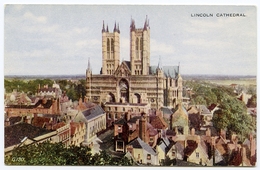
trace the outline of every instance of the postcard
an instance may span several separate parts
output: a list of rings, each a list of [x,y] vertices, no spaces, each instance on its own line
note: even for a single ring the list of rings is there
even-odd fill
[[[53,166],[57,165],[76,166],[158,166],[189,167],[200,166],[215,167],[242,166],[247,167],[256,166],[257,106],[257,7],[252,5],[134,5],[46,4],[5,4],[4,10],[4,163],[6,167],[21,165]]]

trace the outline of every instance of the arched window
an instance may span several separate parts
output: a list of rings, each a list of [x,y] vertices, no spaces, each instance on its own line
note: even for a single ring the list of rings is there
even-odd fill
[[[115,40],[111,39],[111,59],[114,59],[114,41]]]
[[[110,41],[108,37],[107,40],[107,59],[110,59]]]
[[[136,50],[136,59],[139,59],[139,49],[140,51],[139,44],[139,40],[140,39],[136,38],[136,42],[135,46]]]
[[[138,47],[139,43],[139,39],[137,37],[136,40],[136,45],[135,43],[136,47],[136,50],[140,49]]]
[[[143,38],[141,38],[140,41],[140,49],[142,52],[143,48]]]
[[[114,39],[111,39],[111,51],[114,52]]]

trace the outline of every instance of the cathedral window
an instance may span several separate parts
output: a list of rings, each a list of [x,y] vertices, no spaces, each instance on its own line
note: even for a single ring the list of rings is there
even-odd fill
[[[114,41],[115,40],[111,39],[111,51],[112,55],[111,53],[111,59],[114,59]]]
[[[140,39],[136,38],[136,45],[135,43],[136,47],[136,59],[139,59],[139,48],[140,50],[139,45],[139,40]]]
[[[115,40],[111,39],[111,51],[114,52],[114,41]]]
[[[107,58],[110,59],[110,41],[111,40],[107,39]]]

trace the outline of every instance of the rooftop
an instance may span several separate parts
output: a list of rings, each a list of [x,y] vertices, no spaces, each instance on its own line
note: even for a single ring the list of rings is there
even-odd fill
[[[52,132],[52,130],[48,130],[43,128],[33,126],[33,125],[25,123],[19,123],[14,125],[5,127],[5,148],[9,147],[10,146],[16,145],[22,142],[20,141],[26,137],[27,137],[32,139],[39,136]]]

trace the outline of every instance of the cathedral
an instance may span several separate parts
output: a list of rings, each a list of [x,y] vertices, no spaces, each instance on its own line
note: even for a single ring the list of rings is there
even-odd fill
[[[160,60],[157,66],[150,66],[150,30],[149,21],[146,17],[143,27],[136,27],[135,22],[132,18],[130,28],[130,61],[124,61],[120,62],[120,33],[119,24],[115,23],[113,32],[110,32],[103,20],[102,35],[102,67],[99,75],[93,75],[90,65],[90,61],[88,61],[88,67],[86,71],[86,100],[99,104],[113,103],[118,105],[123,104],[148,104],[152,108],[158,109],[163,106],[174,107],[180,102],[182,101],[182,78],[180,75],[180,66],[162,66]]]

